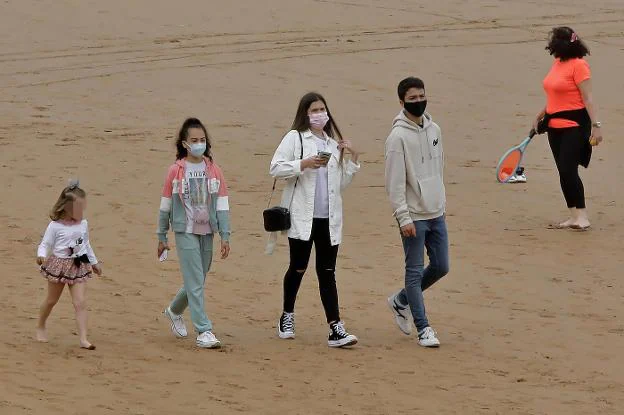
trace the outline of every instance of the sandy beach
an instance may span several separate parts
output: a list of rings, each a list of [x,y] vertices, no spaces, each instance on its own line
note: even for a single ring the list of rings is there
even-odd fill
[[[2,278],[0,328],[0,414],[50,414],[619,414],[624,406],[624,285],[622,281],[624,220],[621,178],[624,174],[623,143],[624,4],[620,0],[476,1],[269,0],[261,2],[182,1],[8,1],[0,3],[0,164],[5,190],[0,202],[0,247]],[[297,305],[297,340],[280,341],[274,328],[281,310],[282,280],[289,257],[284,237],[273,256],[265,256],[262,216],[272,184],[268,171],[271,155],[292,122],[299,98],[311,89],[323,93],[341,130],[362,152],[362,170],[344,196],[345,229],[337,269],[342,318],[361,343],[349,350],[330,350],[313,266],[304,278]],[[451,273],[426,293],[427,311],[443,345],[439,350],[425,350],[396,329],[385,300],[403,281],[403,250],[384,187],[384,143],[399,107],[395,84],[408,75],[420,76],[426,83],[430,112],[443,131],[446,159],[447,216],[451,246]],[[175,158],[174,135],[189,115],[204,120],[213,138],[214,155],[229,181],[233,231],[231,257],[224,262],[216,256],[206,289],[207,311],[224,346],[219,352],[196,349],[193,338],[175,340],[161,312],[182,283],[174,250],[163,264],[156,259],[156,223],[165,170]],[[526,154],[526,185],[496,184],[494,168],[502,152],[523,140],[544,100],[541,82],[552,62],[544,48],[550,28],[570,24],[590,46],[594,91],[606,141],[595,150],[590,168],[582,171],[592,228],[588,233],[547,229],[567,214],[555,166],[545,135],[534,139]],[[49,319],[49,344],[33,342],[38,309],[47,287],[35,264],[36,248],[49,221],[48,212],[70,177],[78,177],[88,194],[91,241],[105,274],[89,282],[90,338],[98,350],[79,350],[71,299],[66,291]]]

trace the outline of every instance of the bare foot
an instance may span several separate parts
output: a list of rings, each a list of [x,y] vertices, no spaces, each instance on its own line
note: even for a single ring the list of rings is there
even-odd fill
[[[48,341],[47,332],[45,328],[37,328],[36,331],[36,340],[39,342],[47,343]]]
[[[565,221],[558,224],[556,224],[550,225],[551,229],[567,229],[571,227],[575,224],[575,219],[571,218],[569,218],[569,219]]]
[[[589,228],[590,227],[590,223],[588,219],[584,218],[580,218],[570,225],[570,228],[577,230],[585,230]]]
[[[96,346],[87,341],[81,341],[80,343],[80,347],[83,349],[90,350],[95,350]]]
[[[575,223],[575,219],[573,218],[569,218],[569,219],[559,224],[559,226],[563,228],[567,228],[571,226]]]

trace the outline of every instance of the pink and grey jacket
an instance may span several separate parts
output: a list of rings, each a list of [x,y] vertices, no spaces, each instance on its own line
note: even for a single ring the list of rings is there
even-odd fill
[[[159,212],[158,229],[157,233],[159,241],[167,243],[167,233],[171,225],[173,232],[186,233],[186,214],[183,197],[185,187],[185,158],[175,162],[168,170],[163,189]],[[214,233],[218,232],[222,240],[229,241],[231,232],[230,227],[228,192],[226,182],[220,167],[204,156],[210,198],[209,205],[209,222]]]

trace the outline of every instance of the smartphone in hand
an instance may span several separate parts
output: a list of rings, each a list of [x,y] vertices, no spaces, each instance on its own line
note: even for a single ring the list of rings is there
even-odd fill
[[[321,158],[326,164],[330,159],[332,154],[331,152],[327,152],[321,151],[319,152],[318,153],[318,157]]]

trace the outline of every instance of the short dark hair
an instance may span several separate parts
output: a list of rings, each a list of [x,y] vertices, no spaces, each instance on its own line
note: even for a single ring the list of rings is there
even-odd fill
[[[589,49],[572,28],[565,26],[553,28],[550,33],[549,42],[545,49],[549,51],[549,54],[563,61],[575,58],[582,58],[590,53]]]
[[[420,78],[414,77],[409,77],[404,79],[398,84],[397,91],[399,97],[401,101],[404,101],[407,91],[412,88],[423,89],[424,91],[425,87],[424,82]]]

